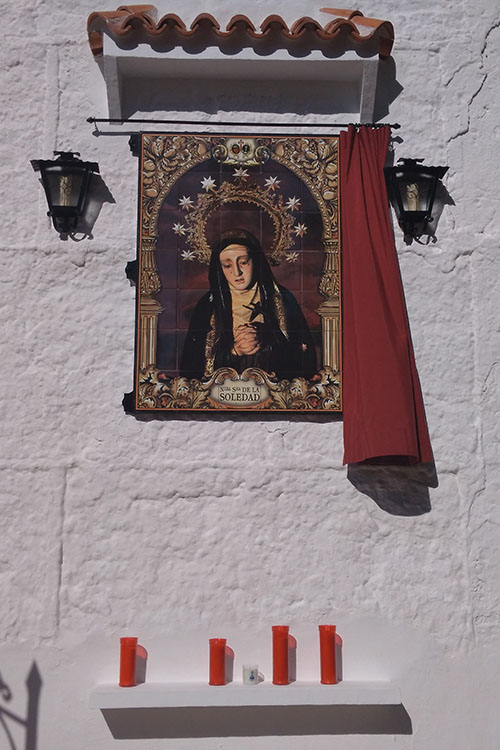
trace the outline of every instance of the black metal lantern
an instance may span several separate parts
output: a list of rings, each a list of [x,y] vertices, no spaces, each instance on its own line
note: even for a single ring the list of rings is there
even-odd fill
[[[69,152],[55,151],[53,155],[59,157],[54,160],[30,160],[34,170],[41,173],[42,183],[45,190],[49,208],[48,215],[52,217],[54,228],[60,233],[67,234],[76,229],[78,220],[82,213],[85,203],[92,173],[99,173],[99,165],[94,162],[83,162],[78,158],[79,152]]]
[[[403,158],[397,162],[402,166],[384,167],[390,202],[394,208],[399,224],[403,231],[406,244],[411,244],[412,239],[418,239],[423,233],[428,223],[434,220],[432,214],[438,181],[448,172],[448,167],[435,167],[422,165],[423,159]]]

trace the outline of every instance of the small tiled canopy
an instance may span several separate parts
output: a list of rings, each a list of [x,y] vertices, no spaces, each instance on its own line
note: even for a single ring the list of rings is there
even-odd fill
[[[321,8],[322,11],[335,17],[324,25],[309,17],[301,17],[289,26],[281,16],[272,14],[267,16],[258,29],[246,15],[234,15],[223,30],[212,14],[200,13],[188,27],[178,15],[169,12],[156,21],[157,13],[154,5],[124,5],[113,11],[97,11],[90,14],[87,24],[90,48],[96,57],[103,54],[103,32],[107,34],[116,41],[139,32],[146,42],[175,41],[176,37],[181,44],[183,39],[209,33],[222,40],[242,33],[255,40],[263,39],[269,35],[281,35],[284,45],[303,38],[308,34],[324,42],[333,41],[341,37],[349,37],[356,48],[377,44],[379,57],[389,57],[394,41],[394,32],[392,24],[388,21],[364,17],[361,11],[329,8]]]

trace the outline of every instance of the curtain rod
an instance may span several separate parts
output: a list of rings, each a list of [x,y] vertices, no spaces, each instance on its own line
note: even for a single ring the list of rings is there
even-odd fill
[[[151,119],[129,118],[102,118],[88,117],[87,122],[92,124],[103,123],[133,123],[156,124],[183,125],[204,125],[248,127],[248,125],[262,127],[285,127],[289,128],[300,127],[326,127],[330,128],[335,127],[348,127],[353,124],[356,127],[364,126],[378,128],[387,126],[393,129],[398,129],[402,126],[398,123],[310,123],[312,122],[301,123],[295,122],[291,123],[269,122],[271,123],[261,122],[256,123],[225,121],[188,120],[170,119]]]

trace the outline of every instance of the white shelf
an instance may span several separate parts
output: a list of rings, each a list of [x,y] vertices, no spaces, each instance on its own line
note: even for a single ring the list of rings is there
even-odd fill
[[[122,688],[114,684],[104,684],[94,687],[91,692],[89,704],[91,708],[106,709],[160,708],[254,706],[385,705],[401,705],[401,695],[398,687],[389,682],[342,682],[337,685],[323,685],[315,683],[296,682],[286,686],[276,686],[270,683],[263,683],[253,686],[247,686],[240,683],[233,683],[218,687],[197,683],[146,683],[130,688]]]
[[[303,56],[294,56],[284,47],[264,55],[249,46],[228,55],[215,44],[194,53],[181,45],[165,51],[159,51],[148,44],[124,45],[104,33],[101,69],[106,82],[109,118],[121,118],[127,108],[123,97],[134,104],[134,111],[150,111],[151,101],[156,101],[154,109],[159,111],[163,109],[161,97],[158,93],[158,87],[179,86],[179,81],[200,83],[206,81],[214,83],[222,98],[227,90],[234,92],[234,86],[246,81],[263,82],[281,100],[285,94],[282,81],[311,86],[323,105],[325,100],[329,102],[331,110],[338,117],[368,122],[373,120],[378,71],[380,61],[378,51],[373,48],[369,54],[359,54],[354,50],[338,49],[338,55],[328,56],[319,50],[311,49]],[[150,91],[156,90],[155,97],[151,99]]]

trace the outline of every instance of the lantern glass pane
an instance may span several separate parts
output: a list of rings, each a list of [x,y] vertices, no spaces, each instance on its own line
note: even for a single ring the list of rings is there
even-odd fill
[[[431,194],[434,178],[415,174],[405,174],[398,175],[398,183],[403,210],[408,211],[420,211],[425,212],[428,210],[429,200]]]
[[[69,170],[65,166],[63,175],[60,165],[47,169],[46,175],[53,207],[77,207],[79,204],[80,194],[85,174],[83,170]]]

